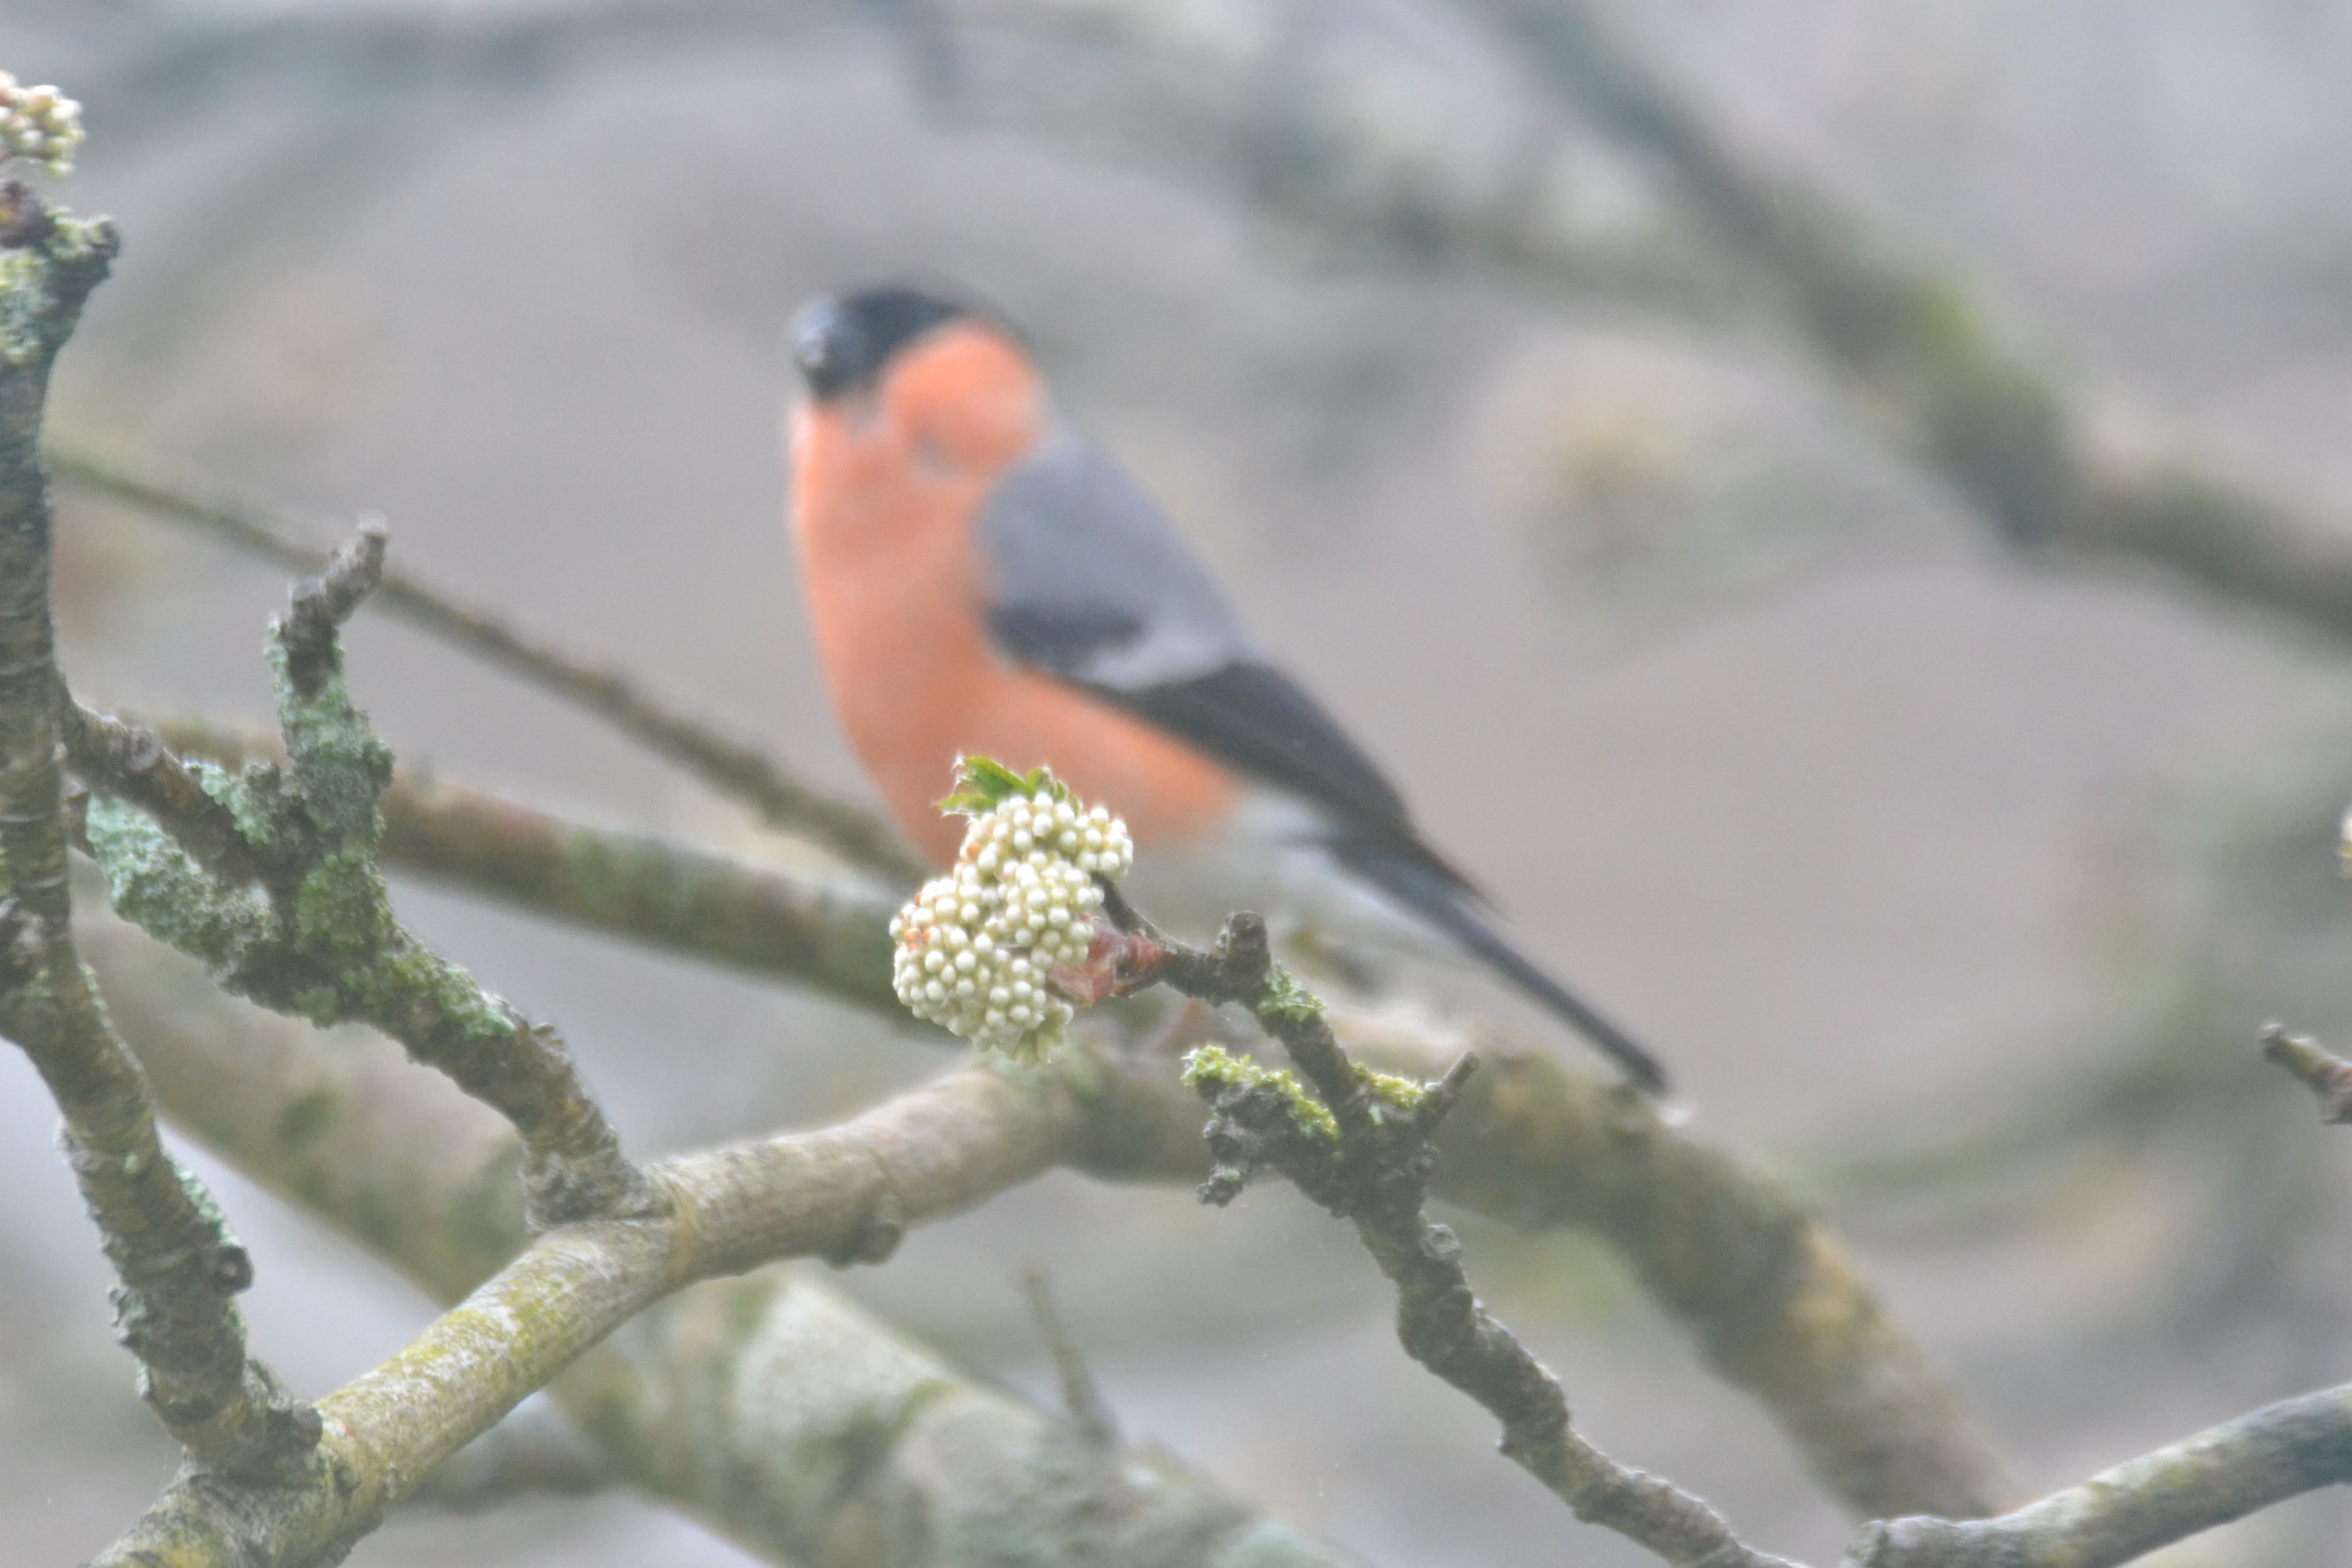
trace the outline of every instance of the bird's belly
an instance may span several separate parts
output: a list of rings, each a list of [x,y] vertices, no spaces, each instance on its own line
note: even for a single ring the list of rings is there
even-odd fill
[[[857,677],[834,680],[835,706],[848,735],[901,829],[935,864],[950,861],[961,839],[961,819],[942,819],[935,803],[951,789],[953,759],[963,753],[987,756],[1020,772],[1045,765],[1089,803],[1101,803],[1126,819],[1139,845],[1181,845],[1200,840],[1219,830],[1232,811],[1236,789],[1227,770],[1154,727],[1058,681],[1011,665],[978,632],[978,612],[951,606],[909,615],[919,596],[910,594],[842,630],[841,645],[826,649],[828,672],[855,671]]]

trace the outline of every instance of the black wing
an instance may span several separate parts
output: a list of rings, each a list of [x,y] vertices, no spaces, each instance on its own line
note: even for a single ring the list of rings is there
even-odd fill
[[[1238,771],[1323,806],[1343,828],[1400,846],[1417,845],[1402,796],[1310,695],[1261,657],[1218,588],[1149,499],[1114,465],[1077,437],[1065,434],[1007,476],[992,494],[977,525],[991,570],[989,623],[995,645],[1013,660],[1066,679],[1155,724]]]
[[[995,488],[976,526],[991,570],[988,622],[993,643],[1009,658],[1071,683],[1151,723],[1246,776],[1298,794],[1330,815],[1332,852],[1606,1051],[1646,1091],[1663,1093],[1667,1081],[1654,1056],[1508,945],[1480,913],[1475,887],[1418,838],[1399,792],[1310,696],[1260,655],[1216,585],[1150,502],[1118,469],[1074,435],[1062,434],[1010,473]]]

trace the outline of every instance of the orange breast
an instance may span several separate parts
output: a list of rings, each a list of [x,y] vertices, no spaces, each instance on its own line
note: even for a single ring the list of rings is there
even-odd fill
[[[1230,774],[1179,741],[1065,685],[1013,665],[991,645],[983,622],[985,580],[971,528],[995,480],[1045,436],[1050,416],[1044,390],[1015,346],[978,324],[956,324],[907,352],[874,392],[795,409],[793,423],[793,532],[829,692],[845,732],[904,832],[937,864],[950,862],[961,838],[961,820],[942,818],[934,803],[949,790],[954,756],[977,751],[1021,770],[1045,763],[1084,797],[1124,816],[1139,843],[1181,840],[1211,831],[1229,814],[1236,792]]]

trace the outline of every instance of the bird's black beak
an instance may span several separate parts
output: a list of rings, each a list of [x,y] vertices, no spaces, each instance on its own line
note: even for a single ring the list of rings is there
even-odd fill
[[[854,384],[866,371],[863,335],[855,319],[835,298],[825,298],[804,307],[793,319],[788,333],[789,351],[814,397],[821,402]]]

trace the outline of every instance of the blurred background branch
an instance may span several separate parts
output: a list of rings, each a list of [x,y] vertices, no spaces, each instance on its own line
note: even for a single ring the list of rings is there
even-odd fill
[[[582,706],[648,748],[688,769],[720,794],[741,800],[778,831],[804,836],[894,887],[919,880],[923,869],[874,813],[812,789],[759,751],[653,699],[631,676],[611,667],[592,664],[519,631],[499,616],[465,604],[400,569],[387,568],[372,593],[374,602],[482,660]],[[194,493],[176,483],[87,452],[70,449],[49,454],[50,468],[70,485],[211,534],[264,559],[306,571],[323,568],[329,556],[249,506]]]

